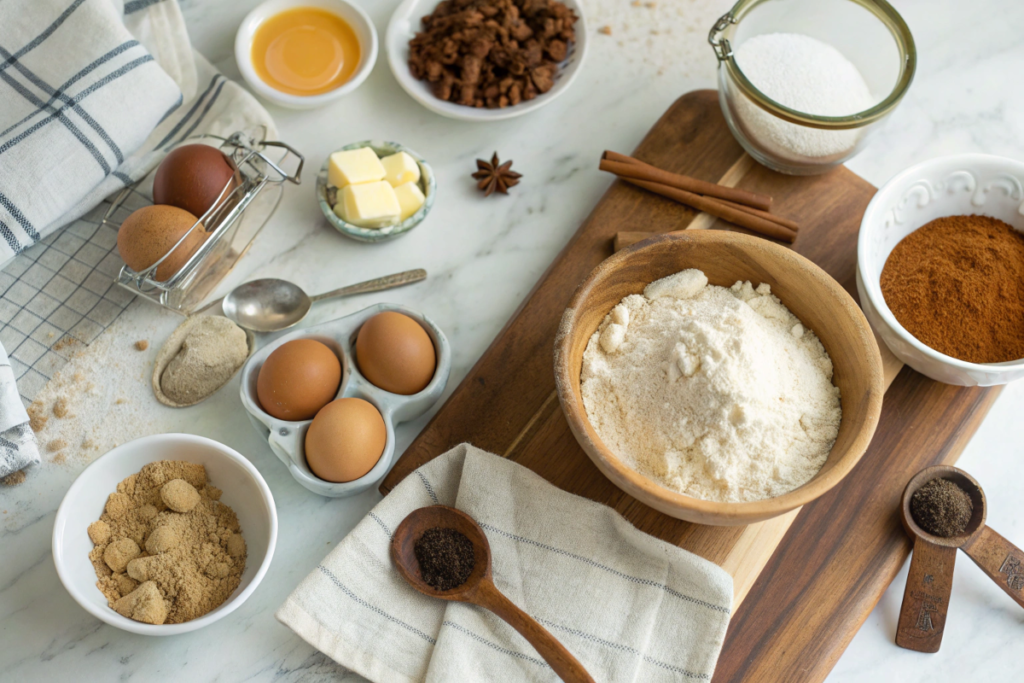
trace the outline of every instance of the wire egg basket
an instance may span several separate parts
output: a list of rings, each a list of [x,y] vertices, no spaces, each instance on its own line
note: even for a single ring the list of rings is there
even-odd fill
[[[187,315],[197,310],[245,254],[280,202],[285,182],[300,184],[304,156],[283,142],[266,140],[263,127],[253,130],[236,132],[228,138],[206,134],[185,139],[181,144],[203,143],[216,145],[232,163],[236,172],[221,191],[216,201],[162,257],[150,266],[138,272],[126,265],[121,268],[117,280],[121,287],[171,310]],[[152,202],[154,169],[141,181],[124,189],[113,201],[101,222],[117,230],[128,213]],[[157,269],[198,230],[209,233],[177,271],[163,280],[156,280]]]

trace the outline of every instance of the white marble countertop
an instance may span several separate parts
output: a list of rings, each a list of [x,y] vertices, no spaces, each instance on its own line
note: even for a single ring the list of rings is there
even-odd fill
[[[595,170],[602,149],[629,151],[675,98],[692,89],[714,87],[715,61],[705,41],[709,26],[732,4],[727,0],[661,0],[654,7],[632,6],[629,0],[584,0],[592,33],[589,60],[570,92],[536,114],[500,123],[469,126],[437,117],[410,100],[394,81],[382,55],[368,81],[353,95],[319,111],[290,112],[270,107],[284,139],[306,153],[306,183],[286,191],[284,202],[235,276],[284,276],[313,292],[409,268],[426,267],[431,275],[426,283],[392,293],[323,304],[314,310],[310,322],[328,320],[386,299],[426,312],[446,331],[455,353],[449,393],[467,372],[612,181]],[[277,500],[281,529],[275,559],[261,586],[239,610],[204,630],[172,638],[153,639],[121,632],[91,617],[62,589],[52,563],[49,545],[55,510],[69,484],[88,462],[43,463],[22,486],[0,489],[0,679],[21,681],[78,680],[311,681],[345,679],[344,672],[273,619],[273,612],[295,585],[380,497],[375,490],[343,501],[316,497],[295,483],[248,423],[237,398],[237,378],[207,402],[179,412],[152,404],[152,421],[137,426],[148,431],[187,431],[215,438],[246,454],[265,476]],[[1019,86],[1024,63],[1024,4],[1011,0],[893,0],[915,34],[920,60],[915,84],[881,136],[848,166],[876,185],[912,163],[938,155],[976,150],[1024,159],[1024,93]],[[893,645],[905,568],[838,662],[829,681],[1017,680],[1024,614],[969,561],[960,558],[942,652],[921,656]],[[360,245],[337,234],[325,223],[313,198],[313,177],[327,154],[345,143],[366,138],[396,139],[414,148],[436,168],[440,196],[428,222],[400,240],[380,245]],[[1024,382],[1007,387],[959,462],[986,486],[992,526],[1017,544],[1024,542],[1021,471],[1024,447],[1018,420],[1024,409]],[[230,77],[238,77],[231,47],[239,20],[259,0],[182,0],[195,46]],[[481,199],[468,178],[476,159],[496,150],[525,175],[511,197]],[[179,320],[139,300],[118,323],[125,339],[148,338],[157,346]],[[381,33],[399,0],[363,1]],[[398,429],[398,451],[402,452],[429,418],[425,417]],[[128,372],[145,373],[153,355],[125,353]],[[595,33],[603,24],[613,27],[611,37]]]

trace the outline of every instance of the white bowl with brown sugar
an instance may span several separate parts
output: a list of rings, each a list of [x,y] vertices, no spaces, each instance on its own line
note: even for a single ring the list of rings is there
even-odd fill
[[[72,597],[89,613],[108,624],[133,633],[156,636],[175,635],[199,629],[226,616],[239,607],[256,589],[269,567],[275,549],[278,525],[276,510],[272,494],[263,478],[252,464],[238,452],[211,439],[193,435],[171,433],[144,437],[116,447],[86,468],[68,490],[57,512],[52,539],[52,553],[59,578]],[[221,604],[203,615],[180,623],[149,624],[123,616],[111,607],[107,597],[97,585],[98,577],[90,557],[95,545],[88,532],[89,526],[103,515],[110,495],[116,491],[118,484],[150,464],[159,461],[184,461],[204,466],[208,484],[219,489],[219,501],[232,509],[237,517],[238,531],[245,543],[245,564],[236,586]]]

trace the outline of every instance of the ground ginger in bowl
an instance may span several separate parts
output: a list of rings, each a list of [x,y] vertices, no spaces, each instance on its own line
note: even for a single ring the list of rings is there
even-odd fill
[[[109,496],[101,518],[88,526],[88,535],[95,545],[89,556],[98,577],[97,586],[114,610],[127,618],[150,624],[177,624],[197,619],[222,605],[239,585],[246,561],[246,546],[235,511],[219,501],[222,492],[209,482],[203,465],[182,461],[162,460],[145,465],[139,472],[124,479]]]

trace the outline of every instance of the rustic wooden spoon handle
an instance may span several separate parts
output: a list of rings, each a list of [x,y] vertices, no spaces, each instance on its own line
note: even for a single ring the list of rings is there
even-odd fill
[[[595,683],[593,679],[582,665],[551,633],[502,594],[492,582],[484,580],[480,585],[473,599],[474,603],[491,611],[518,631],[536,650],[562,680],[568,683]]]
[[[1020,605],[1024,608],[1024,552],[986,525],[962,547],[968,556],[998,585]]]
[[[921,652],[932,653],[939,651],[942,639],[951,589],[957,548],[935,545],[922,538],[916,538],[896,635],[896,644],[904,648]]]

